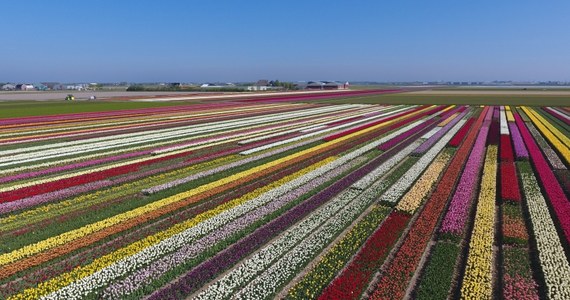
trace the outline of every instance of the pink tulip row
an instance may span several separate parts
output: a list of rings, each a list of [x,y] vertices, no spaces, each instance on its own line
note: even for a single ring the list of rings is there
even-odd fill
[[[493,112],[492,108],[486,112],[485,120],[479,132],[476,140],[457,187],[449,208],[443,220],[440,232],[445,233],[449,233],[461,235],[464,229],[472,199],[475,197],[475,192],[485,152],[485,145],[489,128],[489,122]]]

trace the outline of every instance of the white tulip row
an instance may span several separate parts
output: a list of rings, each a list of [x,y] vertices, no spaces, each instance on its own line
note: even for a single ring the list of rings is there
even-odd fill
[[[309,181],[330,171],[338,168],[357,158],[378,146],[382,141],[375,141],[349,153],[330,163],[306,174],[283,185],[267,192],[260,196],[241,205],[223,212],[218,215],[182,232],[160,242],[150,247],[146,248],[134,255],[123,259],[91,275],[83,278],[53,293],[46,296],[46,299],[58,299],[68,297],[72,299],[90,294],[96,289],[103,287],[117,278],[125,275],[153,261],[167,253],[174,251],[186,244],[240,216],[255,208],[266,204],[291,190],[300,186]]]
[[[560,170],[565,170],[567,168],[558,155],[552,148],[548,142],[544,138],[535,126],[530,122],[526,123],[526,124],[533,137],[540,146],[552,167],[552,168]]]
[[[347,127],[355,124],[356,123],[360,123],[364,120],[360,120],[358,121],[352,122],[345,124],[329,128],[315,132],[313,132],[300,136],[268,144],[251,149],[243,151],[239,153],[243,155],[247,155],[282,145],[296,141],[310,137],[320,135],[332,131]],[[371,117],[371,118],[376,119],[386,117],[402,111],[407,110],[414,107],[405,107],[400,109],[399,109],[383,114]]]
[[[426,133],[422,136],[421,135],[421,139],[428,139],[438,132],[442,127],[437,126],[437,127],[434,128]]]
[[[299,223],[290,228],[269,244],[258,251],[249,258],[236,266],[216,281],[210,283],[204,291],[197,295],[195,299],[223,299],[233,295],[236,290],[253,279],[264,270],[312,232],[330,218],[338,214],[341,209],[351,203],[360,192],[352,189],[348,189],[332,199]]]
[[[506,115],[505,108],[504,106],[500,106],[500,134],[503,135],[508,135],[510,134],[507,120]]]
[[[377,199],[378,194],[385,186],[383,182],[376,182],[373,186],[356,197],[356,200],[351,202],[319,228],[297,245],[295,248],[288,252],[240,291],[234,296],[240,299],[255,299],[266,298],[277,292],[279,288],[285,284],[296,274],[298,269],[304,266],[327,245],[345,228]]]
[[[532,223],[533,235],[536,241],[540,264],[546,285],[548,299],[570,299],[570,267],[555,226],[551,217],[545,198],[542,194],[535,175],[529,172],[522,172],[521,175],[525,197],[527,201],[530,218]]]
[[[393,203],[397,202],[409,188],[425,170],[446,145],[453,137],[458,130],[463,126],[466,121],[462,119],[453,127],[436,143],[393,185],[379,198],[379,201],[385,201]]]
[[[245,118],[237,120],[217,122],[212,124],[204,124],[165,129],[155,130],[148,132],[126,134],[122,134],[78,141],[50,144],[60,146],[55,149],[47,150],[18,154],[0,158],[0,166],[4,166],[54,158],[71,155],[75,155],[88,152],[103,150],[138,144],[147,144],[151,142],[177,138],[222,130],[226,130],[245,126],[256,125],[273,121],[286,120],[296,117],[307,116],[349,108],[340,106],[338,108],[334,106],[321,109],[311,109],[294,113]],[[27,149],[41,147],[41,146],[27,148]]]

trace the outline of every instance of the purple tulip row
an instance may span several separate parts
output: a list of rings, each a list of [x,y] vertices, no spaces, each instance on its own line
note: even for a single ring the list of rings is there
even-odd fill
[[[525,146],[524,142],[518,129],[515,123],[511,122],[509,122],[509,129],[513,143],[513,144],[515,151],[515,155],[518,161],[519,160],[528,160],[529,156],[529,154]]]
[[[468,111],[464,111],[455,118],[450,122],[444,126],[429,138],[413,151],[411,155],[416,156],[421,156],[427,151],[440,139],[468,113]]]
[[[485,120],[478,135],[467,162],[464,168],[463,173],[458,184],[447,212],[443,220],[441,227],[440,232],[461,235],[464,229],[467,218],[468,210],[470,203],[474,196],[485,152],[485,146],[489,129],[490,118],[486,118],[492,115],[494,109],[490,108],[486,115]]]

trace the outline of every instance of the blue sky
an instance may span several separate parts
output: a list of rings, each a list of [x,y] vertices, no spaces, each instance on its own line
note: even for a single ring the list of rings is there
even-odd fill
[[[263,78],[284,80],[419,81],[558,80],[570,81],[570,1],[282,1],[104,1],[13,1],[4,1],[0,7],[2,35],[0,42],[0,81],[128,82],[181,81],[250,81]]]

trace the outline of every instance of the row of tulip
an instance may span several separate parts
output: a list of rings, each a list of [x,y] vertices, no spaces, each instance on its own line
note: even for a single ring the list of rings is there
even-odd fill
[[[543,153],[546,157],[552,168],[556,170],[566,170],[567,168],[558,155],[552,148],[532,123],[527,123],[527,126],[531,134],[540,147]]]
[[[472,199],[476,190],[476,185],[479,179],[479,175],[484,157],[485,145],[489,128],[489,122],[485,121],[478,134],[477,139],[474,144],[470,155],[455,191],[448,210],[444,217],[440,230],[443,233],[448,233],[456,235],[460,235],[463,233]],[[485,119],[492,115],[493,110],[489,109],[486,113]]]
[[[493,292],[493,284],[492,280],[494,256],[493,253],[493,247],[495,230],[495,210],[496,188],[497,164],[498,150],[496,145],[488,145],[480,187],[479,198],[477,204],[474,225],[470,240],[465,271],[461,287],[461,297],[472,299],[491,299]]]
[[[454,147],[459,147],[459,146],[464,139],[467,134],[470,130],[475,120],[474,118],[470,118],[449,142],[449,146]]]
[[[557,149],[560,154],[566,163],[570,163],[570,150],[567,145],[570,145],[570,139],[556,128],[550,123],[532,109],[525,107],[521,108],[532,121],[535,126],[545,137],[555,149]]]
[[[61,157],[63,162],[49,166],[51,158],[23,164],[15,164],[0,183],[0,194],[16,198],[0,204],[6,216],[0,218],[2,249],[0,256],[0,298],[103,298],[107,299],[224,298],[373,298],[488,297],[496,286],[503,297],[512,298],[543,296],[566,298],[565,279],[570,272],[564,248],[568,246],[570,205],[565,193],[566,162],[558,160],[560,169],[553,171],[558,153],[543,136],[543,129],[563,131],[566,109],[537,109],[504,107],[404,106],[281,104],[274,107],[255,104],[234,114],[229,103],[226,111],[218,113],[207,107],[196,112],[196,121],[178,111],[165,112],[157,123],[142,115],[125,115],[118,122],[134,122],[115,126],[110,117],[94,115],[89,128],[75,130],[76,143],[68,146],[86,150],[76,156]],[[115,136],[127,135],[134,124],[149,125],[152,134],[180,132],[182,136],[140,144],[135,139],[145,136],[141,130],[132,129],[134,144],[105,149]],[[0,133],[16,134],[5,138],[44,138],[62,145],[66,126],[63,120],[54,120],[53,132],[28,133],[19,127],[0,129]],[[59,183],[66,175],[122,164],[102,175],[51,191],[41,184]],[[463,257],[461,245],[441,240],[430,246],[436,231],[464,236],[470,207],[475,207],[473,232],[466,233],[467,251]],[[510,201],[501,203],[501,237],[498,246],[504,260],[493,261],[495,195]],[[40,140],[14,156],[42,152]],[[507,259],[507,255],[527,255],[520,264]],[[464,275],[458,273],[457,261],[467,264]],[[536,274],[529,263],[533,259],[541,270]],[[531,230],[526,230],[524,217],[530,215]],[[87,152],[91,145],[102,145],[103,149]],[[491,283],[497,275],[503,275],[494,287]],[[485,168],[478,169],[486,152]],[[255,155],[242,152],[257,148]],[[193,128],[197,133],[182,133]]]
[[[439,129],[435,133],[429,136],[419,147],[414,150],[413,154],[418,156],[422,155],[432,147],[457,124],[461,121],[463,126],[467,120],[464,120],[466,115],[467,115],[468,111],[465,111],[465,107],[461,107],[458,111],[462,111],[456,115],[454,113],[454,118],[443,127],[437,127],[434,129]],[[460,129],[459,127],[455,133],[457,133]],[[449,140],[454,137],[452,135]],[[426,137],[424,135],[422,138]]]
[[[406,193],[398,203],[396,207],[397,210],[411,214],[414,214],[421,204],[426,198],[432,189],[453,156],[453,150],[443,150],[435,159],[428,168],[422,175]]]
[[[532,231],[538,252],[538,259],[546,287],[546,294],[549,299],[566,299],[570,298],[570,265],[554,223],[551,217],[548,206],[539,186],[531,167],[527,162],[520,165],[521,179],[532,227]]]

